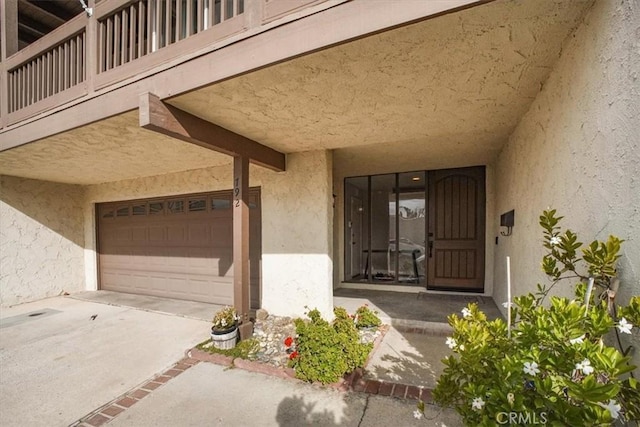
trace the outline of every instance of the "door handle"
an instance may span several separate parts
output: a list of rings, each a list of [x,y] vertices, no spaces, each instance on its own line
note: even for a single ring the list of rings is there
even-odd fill
[[[432,258],[433,254],[434,238],[434,234],[432,233],[428,233],[428,254],[429,258]]]

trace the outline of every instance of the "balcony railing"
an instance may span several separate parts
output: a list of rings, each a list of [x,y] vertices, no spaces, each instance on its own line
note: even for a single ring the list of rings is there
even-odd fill
[[[0,88],[1,102],[0,127],[7,126],[89,94],[117,82],[138,77],[145,71],[150,70],[249,29],[272,21],[286,15],[328,0],[102,0],[94,4],[93,16],[80,15],[0,63],[0,72],[5,82]],[[332,4],[349,0],[332,0]],[[246,18],[251,14],[252,20]]]

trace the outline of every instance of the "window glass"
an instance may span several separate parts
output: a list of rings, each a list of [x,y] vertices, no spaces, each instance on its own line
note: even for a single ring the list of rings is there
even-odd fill
[[[114,216],[114,211],[113,209],[109,209],[105,211],[104,211],[102,215],[102,218],[113,218]]]
[[[206,199],[191,199],[193,200],[189,200],[189,211],[192,212],[202,211],[206,211]]]
[[[184,201],[182,200],[174,200],[172,201],[168,201],[167,204],[167,208],[170,213],[182,213],[184,210]]]
[[[151,215],[158,214],[162,214],[164,209],[164,207],[163,202],[150,202],[149,205],[149,214]]]
[[[146,204],[137,204],[139,205],[134,205],[132,208],[132,214],[135,216],[145,215],[146,213]]]
[[[230,209],[231,207],[231,200],[229,199],[225,199],[218,196],[214,196],[211,200],[211,208],[215,210],[216,209]]]
[[[345,242],[347,242],[345,246],[346,251],[345,258],[345,279],[351,281],[368,281],[369,275],[369,216],[368,212],[369,206],[369,181],[368,177],[355,177],[345,179]]]
[[[129,215],[129,208],[128,206],[126,207],[122,207],[117,209],[116,214],[117,217],[124,217]]]

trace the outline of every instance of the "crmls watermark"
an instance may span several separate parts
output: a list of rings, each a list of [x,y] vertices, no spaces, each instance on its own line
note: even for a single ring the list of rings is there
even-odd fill
[[[499,425],[513,424],[520,425],[545,425],[547,422],[547,412],[542,412],[538,414],[530,412],[499,412],[496,416],[496,420]]]

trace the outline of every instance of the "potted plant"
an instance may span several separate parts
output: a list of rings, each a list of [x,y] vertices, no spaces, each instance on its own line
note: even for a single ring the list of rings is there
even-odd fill
[[[211,336],[214,347],[220,349],[230,349],[236,346],[237,338],[237,326],[238,316],[234,307],[226,306],[215,314],[212,321]]]

